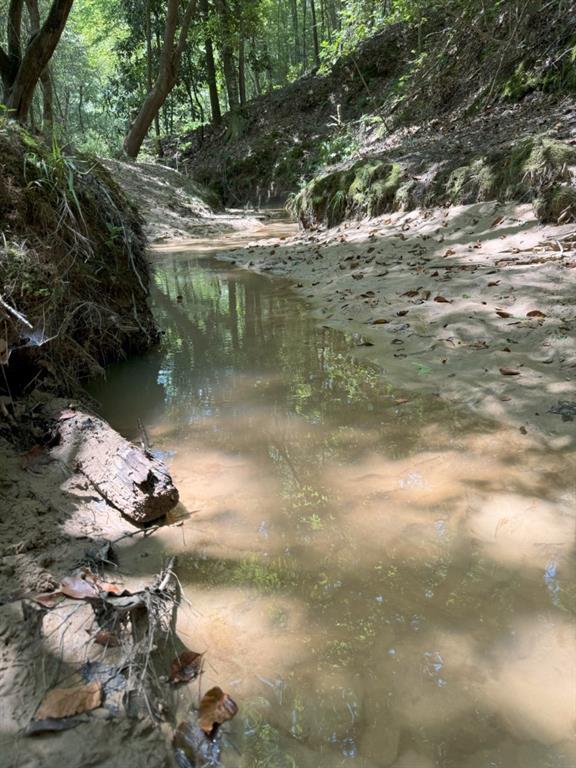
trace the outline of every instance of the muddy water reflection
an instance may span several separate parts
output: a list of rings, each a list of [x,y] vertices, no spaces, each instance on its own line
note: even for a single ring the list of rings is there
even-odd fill
[[[574,455],[543,450],[531,437],[469,416],[433,397],[403,403],[400,384],[349,356],[354,340],[320,327],[285,286],[182,253],[161,255],[157,272],[156,311],[165,333],[164,351],[116,368],[101,396],[106,416],[128,434],[136,434],[138,418],[145,422],[156,449],[164,451],[182,496],[182,526],[167,529],[150,544],[152,556],[159,557],[158,542],[179,555],[179,573],[194,610],[183,610],[179,629],[191,648],[208,651],[209,663],[202,688],[219,683],[241,703],[241,716],[233,724],[226,765],[283,767],[392,766],[399,768],[574,767],[575,684],[574,583]]]

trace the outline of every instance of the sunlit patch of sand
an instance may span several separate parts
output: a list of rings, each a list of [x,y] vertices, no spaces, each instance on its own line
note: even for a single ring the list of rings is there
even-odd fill
[[[290,669],[306,658],[315,639],[306,620],[306,610],[301,602],[286,596],[266,595],[247,588],[214,587],[208,589],[188,584],[184,591],[192,607],[179,611],[177,631],[184,641],[199,651],[207,651],[205,671],[202,683],[204,690],[216,684],[236,692],[244,699],[280,690]]]
[[[553,554],[557,557],[568,553],[573,549],[576,530],[576,520],[573,506],[568,504],[556,504],[532,497],[512,494],[497,494],[481,501],[478,508],[470,507],[467,516],[467,528],[471,537],[480,544],[487,556],[504,563],[543,567]]]
[[[534,738],[546,744],[561,742],[571,743],[571,754],[576,762],[576,627],[557,616],[538,615],[529,617],[515,622],[509,635],[495,643],[488,657],[492,672],[484,688],[485,701],[503,716],[517,739]]]

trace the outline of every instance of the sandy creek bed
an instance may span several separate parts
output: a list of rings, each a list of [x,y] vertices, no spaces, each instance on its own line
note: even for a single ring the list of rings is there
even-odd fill
[[[170,701],[178,712],[214,683],[223,686],[240,705],[240,714],[226,729],[225,766],[406,768],[568,768],[576,762],[574,731],[576,684],[574,610],[575,421],[571,421],[576,367],[573,252],[554,244],[570,228],[543,230],[530,221],[526,209],[496,209],[493,205],[417,217],[413,214],[304,239],[290,226],[273,224],[275,240],[241,250],[253,233],[156,249],[154,306],[165,335],[162,350],[111,368],[106,385],[93,390],[103,416],[122,434],[138,439],[143,421],[154,450],[165,459],[181,495],[181,504],[152,536],[128,535],[117,543],[117,578],[132,589],[148,581],[171,553],[178,557],[177,571],[187,603],[179,610],[177,634],[190,649],[207,652],[205,674]],[[34,639],[23,633],[16,602],[2,606],[1,692],[4,704],[0,766],[164,765],[164,735],[143,722],[126,722],[93,715],[72,731],[33,739],[17,736],[61,663],[52,633],[57,617]],[[20,527],[4,527],[2,544],[12,548],[1,566],[7,590],[47,587],[71,568],[88,541],[136,532],[119,514],[100,508],[88,489],[50,463],[27,468],[6,447],[3,457],[3,506]],[[257,270],[274,270],[298,283],[256,275],[213,257],[232,247],[226,258]],[[84,641],[70,644],[66,663],[72,671],[92,652]],[[40,554],[49,531],[54,538],[49,556]],[[75,614],[72,633],[85,632],[82,616]],[[553,260],[536,268],[521,263],[536,258]]]

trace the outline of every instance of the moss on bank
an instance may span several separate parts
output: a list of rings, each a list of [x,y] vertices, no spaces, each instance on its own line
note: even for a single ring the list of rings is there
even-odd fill
[[[95,159],[66,155],[56,147],[50,148],[16,124],[5,120],[0,123],[0,217],[2,236],[0,243],[0,361],[5,375],[0,379],[0,388],[13,393],[48,378],[55,381],[59,390],[72,391],[81,377],[100,371],[100,366],[129,352],[145,348],[154,341],[156,334],[148,303],[148,274],[145,256],[145,240],[138,214],[104,168]]]
[[[306,227],[321,225],[334,226],[348,218],[377,216],[385,212],[443,205],[460,205],[491,200],[533,202],[538,216],[544,222],[562,222],[576,220],[576,148],[548,137],[539,136],[518,142],[505,152],[468,158],[463,164],[444,163],[413,178],[401,163],[381,158],[360,161],[349,168],[337,169],[314,178],[296,195],[289,200],[288,209]]]

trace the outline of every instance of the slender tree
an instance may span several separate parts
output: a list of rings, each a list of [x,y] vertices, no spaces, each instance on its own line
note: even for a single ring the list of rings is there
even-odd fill
[[[168,0],[163,43],[158,66],[158,75],[151,89],[144,100],[138,113],[124,141],[124,150],[129,157],[136,158],[140,150],[149,128],[176,84],[179,66],[183,51],[187,41],[188,32],[196,9],[196,0],[189,0],[183,13],[178,34],[178,17],[181,4],[180,0]]]
[[[53,0],[43,24],[34,33],[35,19],[30,20],[33,33],[25,47],[22,44],[22,23],[24,0],[10,0],[7,18],[7,52],[0,46],[0,73],[2,78],[4,93],[4,102],[15,119],[25,123],[30,110],[35,89],[59,42],[73,4],[73,0]]]

